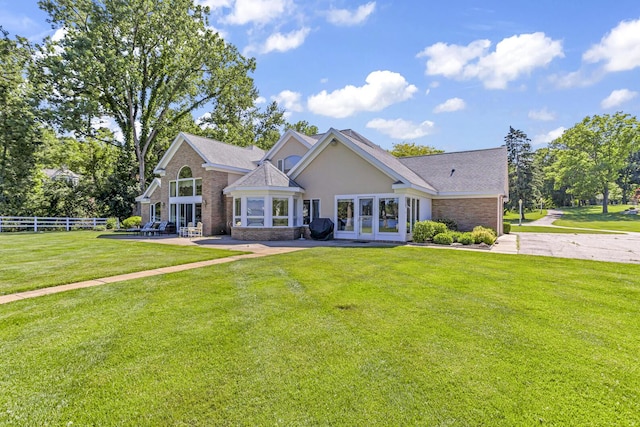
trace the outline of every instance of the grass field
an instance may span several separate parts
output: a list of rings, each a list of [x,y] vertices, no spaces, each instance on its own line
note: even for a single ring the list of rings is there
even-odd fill
[[[0,424],[27,425],[368,425],[639,425],[640,416],[640,266],[597,262],[410,247],[379,249],[321,248],[56,294],[0,306]]]
[[[111,234],[88,231],[70,232],[28,233],[0,233],[0,257],[2,264],[0,271],[0,295],[115,275],[229,256],[239,253],[209,248],[160,244],[123,239],[100,238]]]
[[[521,222],[526,223],[531,222],[546,216],[547,210],[545,209],[541,211],[539,210],[529,211],[531,212],[525,212],[525,219]],[[514,211],[507,211],[504,215],[503,220],[512,224],[519,224],[519,213]]]
[[[570,227],[578,227],[605,230],[610,230],[632,232],[640,232],[640,215],[626,215],[622,213],[631,206],[624,205],[615,205],[613,206],[608,206],[609,213],[602,215],[602,206],[591,206],[572,208],[560,208],[564,214],[561,219],[555,221],[554,225]]]

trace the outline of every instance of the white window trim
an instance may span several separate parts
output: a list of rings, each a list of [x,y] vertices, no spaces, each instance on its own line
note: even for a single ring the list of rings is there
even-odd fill
[[[373,198],[373,212],[372,231],[371,235],[374,240],[383,240],[406,241],[406,199],[405,195],[397,193],[379,193],[377,194],[342,194],[334,196],[334,206],[333,219],[335,226],[334,234],[336,238],[359,238],[358,227],[360,219],[359,206],[359,199]],[[383,199],[391,198],[398,199],[398,222],[399,226],[396,232],[378,232],[379,206],[379,199]],[[353,199],[354,203],[354,210],[353,214],[354,224],[354,231],[344,231],[338,230],[338,214],[337,209],[338,205],[338,201],[343,199]]]

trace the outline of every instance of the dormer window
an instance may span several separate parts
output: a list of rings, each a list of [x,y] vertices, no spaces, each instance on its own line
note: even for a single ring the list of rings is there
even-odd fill
[[[301,157],[301,156],[296,155],[292,155],[290,156],[289,156],[284,159],[279,159],[277,165],[279,170],[280,170],[285,173],[287,173],[300,161]]]

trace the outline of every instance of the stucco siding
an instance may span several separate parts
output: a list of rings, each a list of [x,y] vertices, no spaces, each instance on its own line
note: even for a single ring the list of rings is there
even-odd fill
[[[289,156],[296,155],[301,157],[305,155],[309,149],[293,137],[290,137],[279,149],[270,156],[269,160],[276,166],[278,160],[283,160]]]
[[[306,190],[302,198],[309,199],[321,199],[321,217],[333,218],[335,213],[334,204],[334,197],[338,194],[370,194],[391,193],[394,181],[385,174],[342,144],[328,145],[294,180]]]

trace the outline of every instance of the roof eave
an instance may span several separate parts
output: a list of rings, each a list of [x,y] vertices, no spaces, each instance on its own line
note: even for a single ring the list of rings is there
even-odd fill
[[[249,169],[219,164],[209,163],[205,163],[201,165],[205,170],[210,171],[214,171],[231,172],[240,173],[244,174],[252,171],[254,169]]]
[[[504,194],[500,192],[491,193],[481,192],[439,192],[435,198],[461,198],[493,198],[504,197]]]
[[[304,193],[305,191],[302,187],[298,187],[268,186],[261,186],[245,187],[229,186],[224,189],[223,192],[225,194],[242,191],[243,192],[255,192],[276,191],[283,192],[300,193]]]
[[[412,189],[429,194],[430,195],[437,195],[437,191],[434,189],[432,189],[425,187],[413,184],[399,183],[397,183],[392,185],[392,189],[394,190],[405,189]]]

